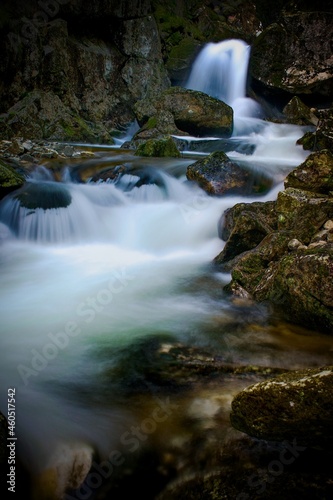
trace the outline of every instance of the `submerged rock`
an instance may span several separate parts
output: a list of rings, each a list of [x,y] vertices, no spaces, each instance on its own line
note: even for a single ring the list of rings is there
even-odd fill
[[[333,397],[333,366],[325,366],[318,368],[313,368],[286,373],[251,386],[240,392],[232,401],[232,410],[230,416],[230,421],[235,428],[257,438],[272,441],[288,441],[304,447],[331,447],[333,440],[333,421],[332,417]]]
[[[36,183],[30,182],[13,194],[14,199],[18,200],[21,206],[33,210],[39,208],[46,210],[51,209],[65,207],[69,206],[71,202],[71,194],[65,185],[61,183],[51,182],[40,182]]]

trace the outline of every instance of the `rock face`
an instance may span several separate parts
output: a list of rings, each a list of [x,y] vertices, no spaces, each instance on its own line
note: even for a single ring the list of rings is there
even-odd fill
[[[257,438],[272,441],[285,441],[293,442],[302,447],[313,446],[319,446],[330,447],[333,441],[333,423],[331,411],[333,402],[332,398],[333,392],[333,366],[325,366],[320,368],[300,370],[290,373],[286,373],[249,387],[242,391],[233,399],[230,419],[233,426],[237,429]]]
[[[156,23],[151,13],[151,1],[132,2],[125,0],[119,2],[94,0],[89,6],[78,0],[71,2],[64,2],[38,14],[28,1],[25,7],[21,1],[18,12],[25,17],[8,21],[4,28],[5,36],[0,40],[3,57],[0,67],[1,83],[0,87],[2,119],[0,125],[2,136],[8,138],[18,134],[31,139],[40,138],[50,138],[60,140],[80,140],[108,143],[112,143],[111,131],[128,125],[134,118],[132,107],[135,101],[154,94],[168,87],[170,83],[162,61],[160,40]],[[3,10],[10,12],[16,12],[6,1]]]
[[[278,22],[270,24],[253,43],[250,65],[250,73],[255,80],[265,86],[268,91],[278,90],[294,94],[315,94],[329,97],[333,97],[333,52],[330,41],[333,35],[333,13],[325,12],[300,12],[282,15]]]
[[[270,303],[284,317],[290,321],[328,333],[333,333],[333,201],[331,187],[331,178],[333,169],[332,154],[326,150],[310,155],[300,166],[289,174],[285,181],[286,190],[280,192],[275,202],[236,205],[223,216],[220,222],[220,236],[227,240],[224,248],[214,261],[219,268],[225,271],[231,271],[232,280],[226,288],[233,293],[252,297],[257,301]]]

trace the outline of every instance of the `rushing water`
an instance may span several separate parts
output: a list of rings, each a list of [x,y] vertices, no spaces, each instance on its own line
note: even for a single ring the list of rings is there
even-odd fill
[[[261,197],[230,196],[223,198],[210,197],[186,179],[186,167],[197,157],[186,153],[179,159],[142,159],[120,149],[99,148],[100,156],[93,162],[69,162],[64,169],[62,182],[56,182],[48,170],[40,168],[30,178],[26,187],[44,208],[34,208],[20,192],[8,196],[0,203],[1,341],[1,410],[6,414],[7,387],[16,387],[17,432],[21,459],[28,468],[35,472],[46,466],[58,442],[80,441],[90,445],[102,455],[115,446],[120,435],[136,417],[134,409],[125,402],[130,387],[140,386],[144,374],[139,365],[144,357],[138,346],[149,345],[149,340],[209,348],[234,362],[289,367],[315,365],[327,361],[328,342],[325,336],[314,334],[314,338],[292,329],[250,332],[239,339],[232,351],[227,349],[222,329],[240,320],[230,301],[221,291],[231,276],[211,270],[212,259],[222,250],[224,242],[218,238],[217,225],[224,210],[238,202],[274,199],[286,173],[303,161],[307,154],[295,142],[304,133],[301,127],[268,123],[255,117],[255,126],[249,134],[235,135],[229,141],[229,156],[271,176],[274,181],[272,190]],[[75,172],[102,169],[115,162],[126,164],[130,170],[117,181],[78,183]],[[232,144],[250,145],[252,154],[245,154]],[[241,90],[231,100],[243,97],[245,74],[243,70]],[[63,206],[46,208],[53,198]],[[238,51],[232,63],[235,72],[240,58]],[[235,336],[241,334],[228,329]]]

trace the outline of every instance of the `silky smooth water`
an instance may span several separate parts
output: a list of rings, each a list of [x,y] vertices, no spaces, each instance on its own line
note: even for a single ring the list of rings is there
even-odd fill
[[[291,367],[315,365],[326,361],[329,354],[327,337],[317,334],[311,341],[294,333],[280,336],[279,332],[252,331],[247,336],[228,330],[238,340],[231,351],[223,336],[224,326],[241,320],[222,290],[231,277],[227,274],[218,273],[210,265],[225,243],[218,236],[218,222],[226,209],[241,201],[273,200],[282,188],[285,175],[304,160],[308,154],[295,142],[305,132],[302,127],[275,124],[243,115],[249,133],[234,135],[229,141],[250,145],[252,154],[245,154],[231,147],[230,158],[250,166],[254,172],[268,173],[273,179],[273,188],[266,195],[211,197],[186,179],[186,167],[198,158],[186,154],[180,159],[139,159],[116,148],[105,148],[103,156],[95,160],[94,171],[101,170],[116,157],[134,168],[117,181],[78,183],[76,172],[92,170],[91,160],[78,164],[69,160],[60,183],[72,202],[67,206],[46,209],[21,206],[16,192],[0,201],[0,277],[1,357],[0,370],[1,390],[0,409],[6,415],[7,387],[16,388],[16,417],[20,459],[34,473],[47,466],[59,442],[84,442],[101,454],[117,445],[119,437],[135,418],[135,409],[125,403],[128,387],[142,382],[137,346],[152,339],[212,349],[233,362]],[[45,168],[39,168],[26,183],[40,194],[60,185]],[[238,62],[249,49],[242,43],[231,58],[232,68],[238,68]],[[230,102],[243,97],[245,70],[242,83],[233,84],[236,94],[228,97]],[[140,168],[147,168],[148,181],[138,184],[138,161]],[[199,285],[208,278],[214,284],[214,288]],[[269,342],[280,347],[276,350],[266,347]],[[208,49],[219,53],[220,46]]]

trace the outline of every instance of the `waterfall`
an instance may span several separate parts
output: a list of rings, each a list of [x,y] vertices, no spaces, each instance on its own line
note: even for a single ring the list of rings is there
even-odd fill
[[[235,128],[234,135],[245,132],[243,131],[255,125],[254,119],[260,118],[262,115],[261,107],[256,101],[246,96],[246,92],[248,72],[248,67],[250,56],[250,46],[242,40],[235,39],[231,39],[216,43],[211,42],[206,44],[200,52],[193,64],[193,68],[185,85],[186,88],[201,91],[223,101],[234,109]]]

